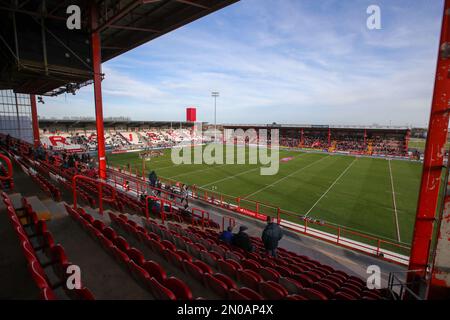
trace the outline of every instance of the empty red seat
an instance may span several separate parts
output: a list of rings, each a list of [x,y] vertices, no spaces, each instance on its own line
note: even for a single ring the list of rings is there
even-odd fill
[[[265,280],[270,280],[276,282],[278,282],[279,277],[280,279],[280,274],[275,270],[271,268],[267,267],[264,267],[259,269],[259,273],[263,278]]]
[[[245,286],[257,291],[259,291],[259,283],[263,281],[262,277],[257,273],[251,270],[246,269],[244,270],[239,270],[238,273],[238,278],[241,283]]]
[[[125,266],[128,266],[128,263],[130,260],[129,256],[124,252],[115,246],[114,246],[112,250],[114,256],[119,263]]]
[[[96,220],[93,222],[93,226],[100,231],[104,231],[103,230],[105,227],[104,223],[102,221]]]
[[[137,264],[142,267],[144,265],[145,261],[145,259],[141,251],[135,248],[129,248],[131,249],[127,250],[127,253],[131,260],[132,260]]]
[[[311,288],[306,288],[302,293],[303,297],[304,296],[310,300],[328,300],[328,297],[324,294],[323,293]]]
[[[199,260],[195,261],[193,263],[202,269],[203,273],[211,273],[209,274],[213,273],[211,267],[204,262]]]
[[[312,289],[316,290],[324,295],[329,299],[331,299],[334,295],[336,290],[321,282],[317,282],[319,283],[315,283],[312,287]]]
[[[193,298],[192,293],[188,286],[187,287],[186,283],[179,279],[174,277],[170,277],[164,281],[164,286],[174,293],[174,296],[175,294],[177,300],[192,300]]]
[[[160,300],[176,300],[176,297],[174,293],[159,282],[154,278],[150,278],[147,282],[147,285],[150,290],[155,298],[155,299]]]
[[[264,297],[270,300],[280,300],[284,298],[288,295],[288,292],[284,287],[277,283],[272,281],[264,281],[266,282],[261,282],[259,285],[259,291],[263,297]]]
[[[350,295],[344,292],[339,292],[335,294],[334,299],[339,300],[357,300],[357,297]]]
[[[103,235],[110,240],[113,241],[117,238],[117,233],[111,228],[109,227],[107,227],[103,229]]]
[[[256,271],[262,266],[259,263],[252,259],[242,259],[241,262],[242,268]]]
[[[144,261],[143,267],[148,273],[150,277],[152,277],[156,278],[159,282],[163,284],[165,281],[167,277],[166,273],[158,263],[154,261],[150,260],[145,262]]]
[[[298,294],[293,294],[295,295],[289,295],[284,299],[289,300],[308,300],[307,298],[302,295]]]
[[[235,282],[229,277],[223,274],[219,273],[215,273],[214,276],[221,281],[226,284],[228,289],[237,289],[237,286]]]
[[[237,277],[237,271],[240,269],[237,269],[235,264],[231,262],[231,261],[235,262],[232,260],[220,260],[217,262],[217,266],[220,271],[225,274],[231,277],[236,279]]]
[[[303,288],[303,286],[297,281],[291,278],[287,277],[280,277],[278,283],[284,287],[288,292],[290,294],[299,294]]]
[[[146,270],[140,266],[134,261],[129,259],[128,264],[128,268],[133,277],[134,278],[140,283],[143,285],[146,285],[148,280],[150,279],[150,276]]]
[[[222,298],[225,299],[228,297],[228,291],[229,293],[228,287],[224,282],[213,275],[211,274],[207,274],[203,277],[207,287]]]
[[[127,241],[123,237],[119,236],[114,240],[114,243],[118,248],[124,252],[127,252],[130,248],[130,247]]]
[[[291,276],[293,277],[292,278],[297,281],[305,288],[311,287],[314,282],[308,275],[304,274],[295,274]]]
[[[197,281],[202,282],[203,282],[203,278],[204,274],[203,270],[198,266],[191,262],[186,260],[184,260],[183,263],[184,269],[187,274],[189,274],[197,280]]]
[[[46,287],[42,289],[41,290],[40,295],[40,299],[43,300],[58,300],[52,289],[50,287]]]
[[[163,247],[167,249],[175,252],[177,249],[175,245],[171,242],[170,242],[167,240],[163,240],[162,242],[161,240],[161,245],[162,243]]]

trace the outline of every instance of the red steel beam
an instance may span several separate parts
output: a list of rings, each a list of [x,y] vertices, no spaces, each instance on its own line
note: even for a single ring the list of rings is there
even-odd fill
[[[39,125],[38,120],[37,108],[35,95],[31,94],[33,95],[30,95],[31,106],[32,124],[33,134],[33,138],[34,146],[37,147],[40,145]]]
[[[98,167],[100,179],[106,179],[106,166],[105,143],[104,133],[103,116],[102,95],[101,80],[102,82],[101,69],[101,52],[100,33],[96,31],[98,22],[97,9],[95,5],[91,5],[91,30],[93,30],[91,34],[92,57],[93,71],[95,108],[96,116],[96,123],[98,158]]]
[[[438,202],[445,149],[445,144],[447,139],[449,119],[450,79],[449,77],[450,67],[450,0],[445,0],[443,17],[433,97],[426,143],[424,161],[415,223],[410,257],[408,283],[425,278],[427,266],[429,266],[430,250],[433,234],[433,229],[435,225],[435,218]],[[420,290],[416,286],[414,290]]]

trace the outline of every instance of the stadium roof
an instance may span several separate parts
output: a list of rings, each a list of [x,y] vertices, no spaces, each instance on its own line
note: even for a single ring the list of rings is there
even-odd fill
[[[0,89],[12,89],[16,92],[43,95],[55,95],[66,92],[72,92],[92,82],[90,25],[89,20],[90,6],[95,3],[98,9],[98,26],[96,30],[100,32],[102,47],[101,53],[103,62],[107,61],[151,40],[240,0],[69,0],[23,0],[21,1],[0,1]],[[66,12],[68,5],[78,5],[81,10],[81,30],[69,30],[66,25],[69,16]]]
[[[104,127],[123,126],[130,127],[141,127],[145,126],[152,127],[171,127],[176,128],[180,125],[185,126],[183,127],[189,126],[190,127],[200,122],[192,123],[194,122],[178,121],[138,121],[122,119],[106,118],[104,120]],[[39,121],[39,128],[54,127],[63,126],[75,128],[80,128],[91,127],[95,128],[96,124],[96,119],[44,119],[40,118]]]
[[[353,130],[369,129],[372,130],[409,130],[410,128],[403,126],[389,126],[373,125],[369,126],[357,125],[322,125],[300,124],[279,124],[274,123],[270,124],[223,124],[223,128],[234,128],[238,127],[245,128],[274,128],[293,129],[297,128],[320,129],[328,129],[328,128],[332,129]]]

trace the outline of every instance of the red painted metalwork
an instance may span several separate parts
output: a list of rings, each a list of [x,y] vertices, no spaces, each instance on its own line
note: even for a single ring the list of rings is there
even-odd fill
[[[449,118],[450,78],[449,79],[450,65],[450,0],[446,0],[444,10],[438,57],[434,90],[426,144],[424,162],[413,237],[409,267],[408,284],[415,280],[422,279],[426,276],[426,269],[429,264],[430,249],[435,223],[435,218],[439,195],[445,149],[444,149],[447,138]]]
[[[6,164],[8,169],[7,171],[7,175],[5,176],[0,176],[0,180],[4,181],[7,180],[11,179],[13,176],[13,168],[12,163],[9,157],[6,156],[0,153],[0,159],[2,159],[4,160]]]
[[[301,147],[303,147],[304,143],[304,131],[305,130],[301,129]]]
[[[367,131],[365,128],[364,133],[364,147],[367,147]]]
[[[186,108],[186,121],[191,122],[195,122],[196,120],[196,108],[190,107],[188,108]]]
[[[37,108],[35,95],[30,95],[31,109],[32,120],[33,138],[34,146],[36,147],[40,145],[39,125],[38,120]]]
[[[162,223],[164,224],[166,216],[164,208],[164,204],[167,203],[170,207],[170,212],[172,212],[172,206],[171,202],[165,200],[154,196],[146,196],[145,200],[146,212],[146,219],[149,220],[149,210],[148,199],[150,199],[154,201],[159,201],[160,203],[160,214]]]
[[[82,175],[75,175],[72,179],[73,204],[74,209],[77,209],[77,185],[76,181],[79,180],[84,180],[88,181],[93,182],[98,185],[99,203],[99,210],[100,214],[103,214],[103,201],[112,203],[116,201],[116,192],[115,188],[114,188],[105,182],[101,181]],[[106,186],[112,190],[112,198],[103,198],[102,194],[103,190],[102,186]]]
[[[103,116],[102,95],[101,80],[102,82],[101,67],[101,51],[100,34],[98,30],[91,33],[92,57],[92,62],[93,68],[95,108],[96,114],[96,124],[98,152],[98,167],[100,180],[101,179],[105,180],[107,172],[106,167],[105,141],[104,134]],[[91,29],[96,30],[98,25],[97,20],[97,10],[95,5],[91,5]]]

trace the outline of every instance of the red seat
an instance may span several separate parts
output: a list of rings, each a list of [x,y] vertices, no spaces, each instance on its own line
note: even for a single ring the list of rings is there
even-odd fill
[[[286,298],[286,300],[308,300],[307,298],[302,295],[296,294],[292,295],[288,295]]]
[[[238,273],[238,278],[241,283],[247,287],[251,288],[251,289],[259,291],[259,283],[263,281],[262,277],[254,271],[245,269],[246,270],[239,270]]]
[[[183,260],[191,261],[192,263],[192,256],[191,256],[186,252],[181,250],[177,250],[176,252],[182,259]]]
[[[205,262],[198,260],[194,262],[193,263],[202,269],[203,273],[208,273],[212,274],[213,272],[209,265],[208,266]]]
[[[162,242],[161,240],[161,243],[164,247],[165,248],[167,249],[175,252],[177,249],[175,245],[167,240],[163,240]]]
[[[259,269],[259,273],[263,278],[264,280],[268,280],[276,282],[278,282],[279,277],[280,279],[280,274],[275,270],[271,268],[267,267],[264,267]]]
[[[204,274],[201,268],[193,263],[186,260],[184,260],[183,263],[184,268],[185,272],[189,274],[197,280],[197,281],[202,282],[203,282],[203,278]]]
[[[234,289],[231,289],[228,293],[228,299],[231,300],[251,300],[251,299],[242,293],[238,290]]]
[[[145,261],[145,259],[141,251],[135,248],[130,248],[127,252],[127,253],[131,260],[132,260],[137,264],[142,267],[144,265]]]
[[[147,281],[151,278],[148,272],[134,261],[129,259],[128,264],[128,268],[134,278],[140,283],[144,285],[146,285]]]
[[[114,256],[119,263],[123,265],[128,266],[128,263],[130,260],[129,256],[124,252],[115,246],[112,249]]]
[[[156,280],[155,278],[150,278],[147,282],[147,286],[151,291],[154,297],[158,300],[176,300],[176,297],[174,293]]]
[[[45,273],[37,260],[33,260],[29,262],[28,267],[28,268],[33,279],[38,288],[41,290],[45,289],[50,287],[50,286],[45,275]]]
[[[167,261],[172,265],[178,268],[179,269],[183,270],[182,260],[183,262],[183,260],[179,254],[177,253],[166,249],[164,252],[164,256]]]
[[[306,288],[301,294],[310,300],[328,300],[327,296],[320,292],[316,290],[311,288]]]
[[[192,293],[188,286],[187,287],[186,283],[179,279],[174,277],[170,277],[164,281],[164,286],[170,290],[175,294],[177,300],[192,300],[193,298]]]
[[[234,261],[232,260],[220,260],[217,262],[217,266],[220,271],[225,274],[231,277],[236,279],[237,277],[237,273],[238,269],[236,269],[235,265],[229,261]]]
[[[167,277],[166,273],[158,263],[151,260],[144,262],[143,267],[148,273],[150,277],[153,277],[161,283],[164,283]]]
[[[248,269],[256,271],[262,266],[257,262],[251,259],[245,259],[241,261],[241,264],[244,269]]]
[[[303,288],[303,286],[297,281],[291,278],[287,277],[280,277],[278,282],[281,285],[287,290],[289,294],[299,294]]]
[[[264,297],[262,296],[257,292],[251,289],[246,287],[243,287],[239,289],[239,292],[247,297],[251,300],[264,300]]]
[[[109,227],[107,227],[103,229],[103,235],[110,240],[113,241],[117,238],[117,233],[111,228]]]
[[[41,289],[40,298],[42,300],[58,300],[52,289],[50,287],[46,287],[46,288]]]
[[[360,293],[349,288],[340,288],[338,292],[339,293],[344,293],[349,296],[350,296],[355,299],[359,299],[360,297]]]
[[[100,231],[104,231],[103,230],[105,227],[104,223],[102,221],[96,220],[93,222],[93,226]]]
[[[311,287],[314,282],[308,275],[304,274],[294,274],[296,275],[292,275],[292,278],[297,281],[305,288]]]
[[[334,290],[335,291],[339,289],[340,288],[340,284],[328,278],[325,279],[320,281],[320,283],[324,284],[328,286]]]
[[[347,294],[344,292],[339,292],[335,294],[334,299],[339,300],[356,300],[358,299],[354,296]]]
[[[114,240],[114,243],[118,248],[124,252],[127,252],[130,248],[129,244],[128,243],[123,237],[119,236]]]
[[[271,281],[264,281],[266,282],[261,282],[259,285],[259,291],[263,297],[264,297],[270,300],[280,300],[284,298],[288,295],[288,291],[278,283]]]
[[[209,289],[214,292],[222,298],[225,299],[228,297],[228,290],[229,292],[227,285],[222,281],[213,275],[211,274],[207,274],[204,276],[205,282],[206,284]]]
[[[215,273],[214,276],[219,280],[226,284],[228,289],[237,289],[237,286],[235,282],[229,277],[223,274],[219,273]]]
[[[295,274],[295,272],[288,267],[284,266],[276,266],[275,269],[280,275],[280,276],[289,277],[293,274]]]
[[[329,299],[331,299],[334,295],[336,290],[321,282],[317,283],[315,283],[312,287],[312,289],[316,290],[324,295]]]

